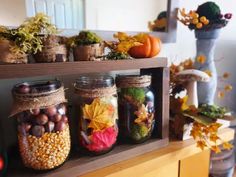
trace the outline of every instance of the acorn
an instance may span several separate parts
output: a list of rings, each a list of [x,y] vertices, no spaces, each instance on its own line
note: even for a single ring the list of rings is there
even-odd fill
[[[36,119],[36,123],[39,125],[45,125],[48,121],[48,116],[45,114],[41,114],[37,116]]]
[[[66,125],[66,123],[62,121],[61,121],[57,123],[56,124],[55,129],[56,133],[58,131],[63,131],[65,129]]]
[[[55,122],[55,123],[60,121],[62,119],[62,115],[58,114],[55,115],[49,119],[54,122]]]
[[[30,92],[30,87],[27,85],[23,85],[25,84],[21,85],[20,85],[18,89],[18,92],[24,94],[26,94]]]
[[[51,133],[54,129],[55,125],[55,123],[51,121],[49,121],[45,126],[46,132],[47,132]]]
[[[51,106],[45,109],[45,112],[49,117],[53,117],[56,113],[57,115],[57,108],[55,106]]]
[[[44,133],[45,132],[45,128],[42,126],[37,125],[33,127],[32,130],[32,135],[37,137],[41,137]]]
[[[68,117],[64,115],[63,115],[61,119],[61,121],[62,121],[67,124],[68,122]]]

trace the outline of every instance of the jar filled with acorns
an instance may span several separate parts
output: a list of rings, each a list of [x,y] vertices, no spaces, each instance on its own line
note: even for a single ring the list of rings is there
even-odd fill
[[[63,84],[57,80],[53,80],[51,81],[46,81],[26,82],[15,85],[12,91],[13,99],[14,101],[12,109],[11,116],[17,119],[18,139],[20,155],[25,166],[37,170],[48,170],[53,169],[63,164],[66,160],[69,154],[71,145],[69,126],[68,122],[68,118],[66,114],[67,110],[65,103],[66,103]]]

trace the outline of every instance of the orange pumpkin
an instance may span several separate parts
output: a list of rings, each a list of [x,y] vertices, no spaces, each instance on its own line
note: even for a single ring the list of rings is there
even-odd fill
[[[134,58],[150,58],[155,56],[160,53],[161,49],[161,40],[159,38],[149,35],[144,39],[143,45],[136,46],[131,48],[128,53],[129,53],[130,56]]]

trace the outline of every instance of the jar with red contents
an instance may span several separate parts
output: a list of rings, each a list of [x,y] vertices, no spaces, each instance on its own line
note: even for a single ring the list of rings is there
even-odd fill
[[[71,143],[70,136],[66,105],[65,104],[66,102],[63,84],[59,81],[54,80],[50,81],[46,81],[26,82],[15,85],[12,91],[14,101],[11,116],[15,117],[18,123],[17,130],[18,128],[18,140],[20,155],[25,166],[37,170],[48,170],[56,168],[63,164],[69,155]]]
[[[118,132],[117,121],[118,120],[117,97],[116,87],[114,81],[114,79],[110,76],[103,76],[91,75],[89,76],[82,76],[78,78],[75,84],[75,92],[78,96],[77,102],[79,113],[79,137],[80,145],[90,153],[96,155],[105,153],[111,150],[115,144],[117,139]]]

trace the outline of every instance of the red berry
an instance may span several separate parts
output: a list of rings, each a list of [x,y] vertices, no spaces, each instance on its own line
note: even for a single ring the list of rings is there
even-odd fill
[[[4,166],[4,161],[2,156],[0,156],[0,171],[3,170]]]
[[[223,16],[227,19],[231,19],[232,18],[232,14],[230,13],[228,13]]]

